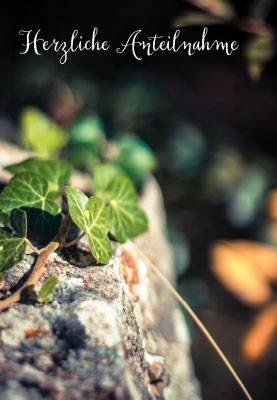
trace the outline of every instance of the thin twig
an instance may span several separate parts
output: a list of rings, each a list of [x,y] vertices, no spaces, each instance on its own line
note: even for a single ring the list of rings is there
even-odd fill
[[[69,247],[75,244],[80,240],[86,235],[86,232],[82,232],[80,235],[73,240],[69,242],[64,242],[62,243],[62,247]]]
[[[22,292],[28,287],[34,286],[37,282],[39,278],[47,260],[51,253],[52,253],[59,247],[60,243],[55,241],[56,242],[52,242],[43,249],[41,250],[40,254],[39,254],[32,272],[28,279],[22,287],[11,296],[4,300],[0,301],[0,311],[2,311],[9,307],[13,304],[21,299]]]
[[[34,246],[29,239],[25,237],[24,240],[27,244],[32,250],[32,251],[38,255],[40,254],[42,249],[41,250]]]
[[[167,279],[162,273],[136,245],[132,242],[133,245],[140,255],[144,260],[159,277],[165,285],[174,296],[181,304],[196,324],[213,347],[228,369],[233,376],[236,381],[243,391],[246,396],[248,400],[253,400],[251,396],[241,380],[236,372],[220,348],[206,328],[188,304],[180,295]]]

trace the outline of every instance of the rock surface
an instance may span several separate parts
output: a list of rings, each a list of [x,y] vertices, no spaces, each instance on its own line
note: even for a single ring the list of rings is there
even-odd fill
[[[195,379],[190,354],[190,341],[183,317],[175,301],[140,256],[132,242],[123,245],[113,243],[113,256],[108,266],[95,266],[85,243],[58,254],[52,254],[37,286],[36,291],[48,276],[57,275],[60,279],[52,303],[40,304],[30,300],[16,304],[0,314],[0,397],[6,400],[42,399],[57,400],[105,399],[130,400],[152,399],[193,400],[200,399],[198,383]],[[171,252],[165,235],[165,223],[161,193],[154,179],[150,177],[142,197],[142,204],[149,214],[150,222],[150,231],[136,240],[136,245],[174,282],[174,272]],[[1,297],[14,290],[18,282],[26,278],[35,258],[30,250],[25,260],[7,272],[0,288]]]

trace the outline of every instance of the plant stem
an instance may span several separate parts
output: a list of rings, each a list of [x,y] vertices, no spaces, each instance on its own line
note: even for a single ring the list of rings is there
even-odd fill
[[[57,234],[53,241],[57,241],[61,243],[61,244],[63,243],[68,232],[71,226],[72,222],[73,222],[71,217],[70,214],[67,214],[62,221],[61,225]]]
[[[28,238],[24,238],[24,239],[28,246],[32,249],[34,253],[39,254],[40,254],[41,251],[34,246],[30,241]]]
[[[173,295],[181,304],[202,332],[224,363],[246,396],[248,400],[253,400],[243,383],[230,363],[220,348],[204,325],[197,316],[188,304],[180,295],[172,285],[162,273],[149,259],[132,241],[133,245],[137,251],[144,260],[159,277],[165,285]]]
[[[45,248],[41,250],[40,254],[39,254],[32,272],[28,279],[25,283],[19,290],[9,297],[4,300],[0,301],[0,311],[2,311],[9,307],[16,302],[18,302],[21,298],[23,290],[30,286],[34,286],[37,282],[39,278],[47,260],[51,253],[52,253],[59,247],[60,243],[55,241],[49,243]]]
[[[85,232],[78,236],[75,240],[64,245],[64,239],[72,223],[72,220],[69,214],[65,216],[62,222],[59,230],[55,238],[45,247],[39,250],[32,245],[27,238],[25,239],[27,243],[38,256],[35,265],[31,274],[23,286],[17,291],[12,295],[4,300],[0,301],[0,312],[10,307],[14,303],[19,301],[23,295],[23,291],[30,287],[35,286],[40,276],[50,254],[54,252],[61,245],[63,245],[66,247],[75,243],[82,238],[85,234]]]
[[[69,247],[73,245],[83,238],[86,234],[86,232],[82,232],[80,235],[73,240],[69,242],[64,242],[62,243],[62,247]]]

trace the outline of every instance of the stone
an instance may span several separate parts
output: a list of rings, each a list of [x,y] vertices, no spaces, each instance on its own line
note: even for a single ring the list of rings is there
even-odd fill
[[[56,275],[60,279],[52,302],[42,304],[30,299],[23,300],[0,314],[0,397],[6,400],[64,400],[98,399],[137,400],[171,399],[196,400],[201,398],[198,381],[195,377],[190,352],[190,338],[183,316],[174,299],[140,254],[138,247],[174,284],[175,278],[173,259],[166,235],[166,224],[162,199],[159,186],[151,176],[147,181],[141,197],[141,204],[149,215],[150,231],[133,241],[122,245],[112,242],[113,254],[109,265],[95,265],[85,241],[74,246],[51,255],[35,289],[39,290],[42,284],[49,276]],[[26,259],[5,273],[5,280],[0,283],[0,296],[4,298],[26,279],[35,261],[35,256],[28,247]]]

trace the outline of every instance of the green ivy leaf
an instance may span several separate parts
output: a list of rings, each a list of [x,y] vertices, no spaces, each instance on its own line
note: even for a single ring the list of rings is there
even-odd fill
[[[42,244],[48,244],[54,237],[58,232],[59,228],[61,224],[62,218],[61,214],[54,215],[46,211],[39,208],[35,208],[31,207],[32,208],[23,208],[27,211],[28,227],[28,231],[32,233]]]
[[[88,239],[92,254],[95,258],[97,262],[108,263],[111,256],[111,246],[107,234],[109,229],[108,216],[108,211],[101,199],[94,197],[89,198],[79,190],[69,186],[66,187],[68,199],[69,212],[74,222],[88,235]]]
[[[92,149],[96,152],[100,152],[105,144],[105,140],[104,127],[102,121],[96,116],[84,116],[86,117],[79,118],[74,124],[72,128],[71,133],[70,142],[77,143],[83,143],[91,145]]]
[[[246,46],[244,50],[244,54],[247,60],[247,64],[248,72],[251,78],[255,81],[259,79],[264,69],[267,64],[273,57],[276,52],[274,41],[274,37],[270,33],[263,35],[259,35],[259,34],[252,36],[250,40],[248,41]]]
[[[29,147],[34,150],[39,154],[47,157],[56,154],[58,150],[65,146],[67,139],[65,132],[53,121],[48,118],[45,114],[38,109],[34,107],[27,107],[22,111],[21,116],[21,122],[22,138],[24,143]]]
[[[49,192],[48,181],[41,176],[28,172],[23,172],[13,177],[9,182],[0,195],[0,210],[8,212],[15,208],[25,207],[29,208],[30,207],[39,208],[52,214],[56,214],[60,212],[60,207],[55,202],[48,198]]]
[[[4,211],[0,210],[0,224],[2,224],[6,226],[10,226],[10,217],[8,213]]]
[[[32,158],[16,164],[10,165],[4,168],[14,174],[18,174],[24,172],[31,172],[34,174],[41,176],[48,181],[48,187],[49,191],[48,198],[56,198],[59,193],[62,186],[67,183],[73,171],[72,166],[68,163],[64,161],[58,160],[48,160],[44,159]]]
[[[110,200],[109,189],[109,188],[116,177],[121,172],[119,168],[113,165],[109,164],[101,164],[94,167],[93,172],[93,177],[94,193],[96,197],[100,197],[102,198],[104,202],[108,202]]]
[[[141,141],[136,135],[128,133],[130,134],[121,134],[117,136],[116,140],[116,144],[118,148],[118,155],[114,161],[116,165],[128,175],[133,181],[137,186],[141,185],[144,180],[157,165],[157,161],[156,158],[147,144]]]
[[[58,283],[58,277],[56,276],[51,276],[45,281],[42,287],[39,292],[37,300],[40,302],[51,302],[53,299],[53,295],[56,287]]]
[[[47,180],[40,176],[27,172],[23,172],[13,177],[9,182],[0,195],[0,210],[10,213],[15,208],[24,208],[27,214],[28,225],[28,229],[44,243],[49,242],[57,232],[61,221],[60,208],[49,196],[49,189]]]
[[[9,269],[22,260],[24,257],[27,245],[23,238],[16,236],[8,229],[4,228],[0,228],[0,272],[2,272]]]
[[[12,210],[10,217],[10,225],[12,229],[16,232],[16,234],[22,238],[25,238],[27,235],[27,216],[25,211],[17,208],[16,208]]]
[[[131,180],[126,175],[119,175],[111,185],[109,194],[110,196],[109,216],[110,222],[110,231],[115,238],[121,243],[126,242],[128,238],[136,237],[148,230],[148,221],[145,213],[138,205],[138,197],[134,186]]]
[[[85,116],[77,120],[71,128],[70,137],[66,150],[68,159],[73,163],[75,167],[87,170],[87,171],[99,162],[99,157],[102,152],[106,142],[103,123],[97,116]]]

